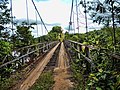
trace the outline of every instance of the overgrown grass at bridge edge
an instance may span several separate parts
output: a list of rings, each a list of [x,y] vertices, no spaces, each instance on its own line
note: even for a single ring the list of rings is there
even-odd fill
[[[52,86],[54,83],[53,75],[52,71],[46,71],[48,72],[43,72],[40,76],[36,82],[29,90],[51,90],[49,89],[53,87]]]

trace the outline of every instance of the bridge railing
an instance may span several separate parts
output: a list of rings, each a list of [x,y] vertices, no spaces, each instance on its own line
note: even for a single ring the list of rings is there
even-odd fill
[[[70,47],[70,48],[74,50],[76,54],[78,59],[82,58],[86,61],[83,62],[87,65],[85,65],[86,69],[86,73],[87,73],[91,72],[93,67],[95,66],[94,63],[90,57],[90,50],[95,48],[89,45],[85,45],[75,41],[69,40],[67,41],[64,42],[67,43]]]
[[[112,69],[115,69],[120,72],[120,56],[118,55],[113,54],[111,55],[110,55],[112,59]]]
[[[15,69],[19,68],[27,64],[31,64],[30,63],[35,61],[35,60],[39,58],[37,57],[43,54],[49,50],[53,47],[59,42],[57,41],[53,41],[55,42],[49,42],[51,43],[45,42],[47,43],[41,43],[33,45],[28,46],[18,49],[14,50],[12,56],[13,57],[15,58],[11,58],[10,55],[6,56],[3,63],[0,65],[0,69],[4,68],[5,67],[9,67],[7,68],[13,67]],[[9,58],[9,62],[8,60]]]
[[[92,51],[95,51],[93,50],[97,51],[97,48],[94,47],[90,45],[85,45],[75,41],[69,40],[64,42],[67,43],[70,48],[74,50],[76,54],[78,59],[83,58],[84,62],[85,60],[86,68],[86,73],[92,72],[93,68],[95,68],[95,64],[96,65],[92,59],[95,57],[93,56],[92,55]],[[110,61],[112,65],[112,69],[120,70],[120,65],[119,67],[120,61],[120,56],[118,55],[117,55],[111,53],[111,54],[107,56],[109,56],[111,61]]]

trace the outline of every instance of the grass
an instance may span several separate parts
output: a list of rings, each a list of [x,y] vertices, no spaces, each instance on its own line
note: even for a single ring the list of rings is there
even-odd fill
[[[39,78],[36,82],[30,89],[31,90],[50,90],[50,89],[54,83],[53,76],[51,71],[47,71],[49,72],[45,72],[41,74]]]

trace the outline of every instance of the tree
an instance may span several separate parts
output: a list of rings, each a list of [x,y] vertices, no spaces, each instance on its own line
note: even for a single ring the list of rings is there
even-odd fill
[[[13,45],[8,42],[0,40],[0,63],[1,65],[2,61],[6,55],[10,54],[12,50],[11,46],[12,48],[12,46]]]
[[[120,3],[120,2],[117,1],[119,0],[105,0],[102,2],[101,2],[98,0],[94,1],[89,1],[88,4],[88,10],[92,20],[94,21],[92,22],[95,22],[99,24],[101,24],[101,23],[105,25],[105,26],[109,26],[111,21],[113,21],[113,15],[115,19],[114,22],[116,22],[116,24],[120,22],[120,13],[119,15],[120,11],[120,5],[119,7]]]
[[[17,36],[16,37],[18,41],[19,42],[16,42],[18,46],[24,46],[32,44],[34,38],[31,33],[30,28],[33,28],[31,26],[19,25],[21,26],[17,26],[17,31],[16,32]]]
[[[51,40],[56,41],[54,40],[59,40],[63,38],[62,29],[60,26],[54,26],[50,32],[48,34],[51,39]]]
[[[9,41],[11,40],[9,40],[10,36],[8,29],[8,27],[5,27],[5,25],[10,23],[11,19],[10,14],[10,9],[8,9],[7,3],[8,5],[8,0],[0,0],[0,62],[2,62],[3,58],[12,51],[12,43],[11,45]]]
[[[10,15],[10,9],[8,9],[7,4],[8,4],[8,0],[1,0],[0,3],[0,40],[6,40],[7,41],[9,37],[9,31],[7,31],[8,29],[9,28],[5,27],[5,25],[10,23],[11,20],[9,19],[11,18]]]
[[[1,0],[0,3],[0,24],[2,24],[2,25],[10,23],[10,9],[8,9],[7,4],[8,4],[8,0]]]
[[[113,27],[113,37],[112,35],[113,39],[113,45],[115,49],[116,45],[116,35],[115,24],[116,26],[120,24],[120,1],[116,0],[105,0],[102,2],[98,0],[95,1],[89,1],[88,3],[89,7],[88,5],[88,10],[90,14],[91,18],[93,21],[94,22],[99,23],[97,24],[101,24],[101,23],[108,27],[111,26]],[[84,2],[80,3],[84,6],[86,6],[82,3]]]
[[[54,26],[50,32],[62,33],[62,28],[59,26]]]

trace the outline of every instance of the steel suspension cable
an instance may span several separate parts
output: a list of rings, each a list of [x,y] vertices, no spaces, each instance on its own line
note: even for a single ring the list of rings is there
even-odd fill
[[[41,24],[42,35],[43,37],[43,25]]]
[[[88,29],[87,16],[87,11],[86,6],[87,8],[86,4],[86,0],[84,0],[84,5],[85,13],[84,11],[85,15],[85,19],[86,29],[87,41],[88,42],[89,41],[88,38]]]
[[[28,6],[28,1],[26,0],[26,8],[27,20],[27,25],[29,25],[29,17]]]
[[[35,11],[36,23],[36,25],[37,35],[38,37],[38,23],[37,16],[37,12]]]
[[[74,11],[73,14],[73,23],[74,35],[75,33],[75,24],[74,15]]]
[[[78,34],[79,32],[79,22],[78,11],[78,4],[77,0],[76,1],[76,7],[77,19],[77,24]]]
[[[13,9],[12,5],[13,7],[12,0],[10,0],[10,4],[11,14],[11,22],[12,32],[12,36],[14,34],[13,29]]]
[[[13,29],[14,31],[13,26],[13,4],[12,0],[10,0],[10,4],[11,16],[11,27],[12,33],[12,37],[13,49],[15,45],[14,37],[14,33]]]
[[[70,30],[70,26],[72,23],[71,19],[72,21],[72,16],[73,8],[74,0],[72,0],[71,10],[70,17],[69,28],[69,32]]]
[[[38,13],[39,17],[45,28],[47,32],[48,32],[47,28],[39,12],[33,0],[31,0],[37,13]]]

